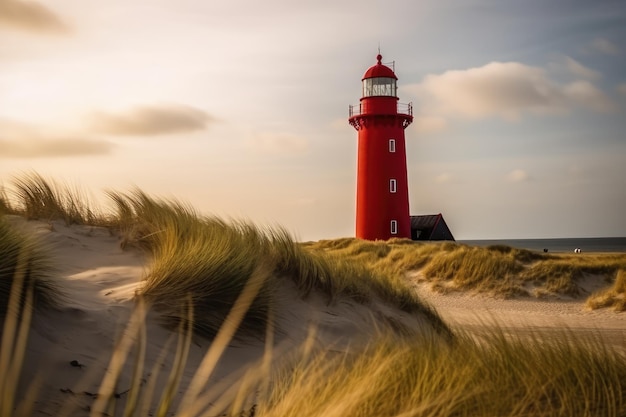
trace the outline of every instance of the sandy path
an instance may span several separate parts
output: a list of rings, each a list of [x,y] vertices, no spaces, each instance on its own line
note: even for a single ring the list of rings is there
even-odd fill
[[[545,299],[523,298],[504,300],[482,295],[476,295],[454,292],[443,295],[430,290],[427,284],[422,283],[415,286],[423,299],[435,307],[444,320],[453,326],[459,326],[465,329],[479,331],[492,326],[499,326],[507,331],[520,333],[534,331],[558,334],[559,330],[568,329],[577,335],[587,335],[601,338],[612,345],[626,349],[626,314],[605,309],[587,310],[584,305],[584,299]],[[595,277],[599,283],[604,277]]]

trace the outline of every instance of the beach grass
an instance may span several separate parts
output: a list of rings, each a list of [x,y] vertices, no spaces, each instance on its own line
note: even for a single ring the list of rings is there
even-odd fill
[[[356,261],[308,249],[293,240],[287,231],[276,227],[264,230],[245,222],[226,222],[214,217],[201,216],[179,202],[154,199],[137,190],[132,194],[109,193],[117,208],[117,216],[113,217],[112,224],[119,225],[124,244],[141,247],[151,254],[150,268],[139,292],[174,324],[184,316],[184,302],[190,294],[196,316],[194,324],[197,331],[207,337],[215,334],[227,312],[253,271],[263,264],[267,273],[266,282],[248,312],[240,330],[245,333],[262,333],[269,308],[273,304],[274,290],[281,280],[289,279],[295,284],[302,298],[315,291],[326,296],[329,302],[347,298],[359,303],[367,303],[377,299],[410,313],[422,313],[438,331],[449,334],[449,330],[433,309],[423,303],[405,281],[388,277],[365,267]]]
[[[415,242],[408,240],[396,239],[370,242],[352,238],[307,243],[308,247],[356,260],[387,276],[402,277],[428,283],[432,289],[440,292],[459,291],[470,291],[505,298],[517,296],[566,296],[575,297],[585,294],[580,282],[587,276],[613,276],[619,269],[626,269],[626,254],[596,253],[572,254],[548,254],[501,245],[478,247],[452,242]]]
[[[586,301],[586,306],[591,309],[606,308],[610,308],[621,312],[626,311],[626,269],[621,269],[616,274],[612,284],[610,287],[593,293]]]
[[[12,225],[5,216],[0,216],[0,317],[4,317],[10,297],[10,292],[16,276],[23,281],[20,298],[24,304],[26,297],[26,289],[32,288],[35,305],[38,309],[52,308],[59,305],[63,295],[55,281],[55,271],[51,257],[45,248],[32,236]]]
[[[46,221],[63,219],[66,225],[76,224],[81,225],[106,225],[107,223],[104,215],[95,210],[86,193],[76,186],[64,185],[51,180],[47,180],[36,172],[31,172],[14,177],[12,182],[13,200],[5,194],[1,200],[0,206],[8,207],[12,212],[22,215],[28,220],[41,220]]]
[[[626,413],[626,364],[622,356],[592,339],[581,340],[564,330],[557,334],[534,333],[528,338],[508,337],[496,329],[479,341],[466,334],[457,334],[457,342],[451,345],[431,339],[400,339],[383,335],[358,353],[344,354],[321,352],[311,358],[305,358],[294,368],[287,368],[272,379],[277,381],[267,400],[259,402],[256,416],[390,416],[474,416],[618,416]]]

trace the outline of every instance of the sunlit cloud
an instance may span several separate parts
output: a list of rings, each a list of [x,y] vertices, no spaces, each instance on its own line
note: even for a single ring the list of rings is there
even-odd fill
[[[88,128],[97,133],[125,136],[146,136],[165,135],[179,133],[187,133],[206,129],[213,118],[205,112],[194,107],[179,105],[161,105],[159,106],[142,106],[123,112],[114,113],[101,111],[93,113],[90,117]]]
[[[522,182],[529,181],[531,178],[529,174],[524,170],[520,169],[516,169],[506,174],[506,179],[511,182]]]
[[[66,157],[93,156],[105,155],[110,154],[114,147],[112,143],[102,140],[74,138],[53,138],[49,139],[35,138],[26,139],[22,138],[19,140],[8,140],[0,139],[0,158],[43,158]]]
[[[309,143],[305,138],[291,134],[285,133],[273,133],[265,132],[263,133],[255,134],[246,142],[246,146],[252,151],[272,154],[283,154],[287,155],[302,154],[308,151],[309,147]]]
[[[0,119],[0,158],[35,158],[58,157],[96,156],[110,154],[116,145],[108,141],[84,137],[81,133],[60,131],[52,127],[46,126],[38,126],[17,121],[4,119]]]
[[[576,76],[593,80],[597,79],[601,76],[599,72],[585,66],[579,62],[570,57],[565,56],[564,61],[564,67],[572,74]]]
[[[610,55],[619,55],[621,52],[620,48],[616,45],[608,40],[604,38],[595,38],[591,44],[594,49],[605,54]]]
[[[586,80],[579,80],[566,84],[560,84],[549,78],[545,70],[515,62],[493,62],[481,67],[449,71],[439,75],[427,75],[421,84],[410,87],[420,99],[422,106],[441,115],[450,115],[473,119],[497,116],[507,120],[519,120],[524,113],[546,114],[567,113],[575,107],[587,108],[596,111],[610,111],[616,106],[607,95]]]
[[[37,2],[27,1],[5,0],[0,0],[0,27],[6,27],[19,30],[34,32],[57,34],[62,34],[70,32],[69,26],[56,14],[46,7]]]

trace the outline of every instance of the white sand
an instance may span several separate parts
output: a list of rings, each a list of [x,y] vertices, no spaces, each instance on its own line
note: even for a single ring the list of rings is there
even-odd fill
[[[65,415],[89,415],[88,409],[107,369],[113,347],[129,320],[134,304],[132,299],[145,271],[146,260],[138,251],[121,249],[118,238],[102,228],[82,226],[65,227],[62,223],[24,222],[16,218],[14,222],[34,230],[41,239],[52,247],[67,298],[61,311],[35,315],[28,346],[21,384],[21,393],[38,374],[41,378],[34,415],[63,416],[63,407],[73,406]],[[419,285],[419,291],[449,323],[471,329],[481,327],[496,320],[505,327],[520,328],[552,328],[566,326],[575,331],[599,330],[614,344],[623,345],[626,336],[626,315],[607,311],[583,311],[583,301],[498,300],[485,297],[458,294],[438,295]],[[328,349],[343,350],[360,339],[366,340],[373,334],[376,323],[388,317],[416,330],[424,327],[424,321],[378,303],[365,306],[344,300],[330,305],[324,297],[314,293],[305,300],[300,299],[293,284],[286,280],[281,290],[277,319],[276,352],[283,352],[302,345],[312,324],[317,328],[315,342]],[[243,369],[262,357],[264,349],[263,341],[233,342],[226,351],[212,380],[216,380]],[[157,314],[152,311],[146,321],[148,343],[146,363],[153,364],[172,333],[158,325]],[[187,385],[210,344],[207,339],[194,338],[182,382],[183,388]],[[128,389],[132,366],[127,365],[116,390],[121,393]],[[163,372],[166,376],[172,361],[172,354],[166,360]],[[71,366],[71,361],[76,361],[82,366]],[[151,371],[147,369],[143,371],[147,379]]]
[[[85,226],[66,227],[62,222],[26,222],[15,216],[13,222],[34,232],[51,250],[58,265],[61,286],[67,296],[61,311],[35,314],[20,385],[22,393],[37,375],[42,375],[35,415],[60,415],[64,406],[73,405],[73,410],[65,415],[89,415],[88,409],[107,369],[114,346],[128,323],[135,305],[133,298],[145,272],[147,259],[136,250],[121,250],[119,239],[104,228]],[[372,303],[367,306],[344,300],[330,304],[324,296],[312,292],[304,301],[300,298],[292,281],[286,279],[279,291],[276,315],[275,355],[301,347],[312,327],[316,329],[313,343],[326,349],[342,351],[360,340],[365,341],[375,333],[376,324],[390,317],[417,331],[424,328],[425,322],[423,318],[412,316],[379,303]],[[263,356],[265,343],[260,340],[232,341],[221,360],[212,381],[240,372]],[[151,311],[146,321],[148,344],[145,363],[153,365],[173,333],[158,324],[158,313]],[[210,345],[210,341],[195,336],[180,386],[187,386]],[[121,393],[129,388],[133,365],[128,365],[124,369],[116,392]],[[161,372],[167,377],[172,362],[176,343],[169,348],[170,353]],[[143,371],[147,379],[151,371],[147,369]],[[72,366],[71,361],[77,361],[80,366]]]

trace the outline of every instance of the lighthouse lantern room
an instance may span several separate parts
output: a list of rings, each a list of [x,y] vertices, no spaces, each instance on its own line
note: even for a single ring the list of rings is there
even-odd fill
[[[382,57],[379,53],[376,63],[365,72],[362,79],[362,95],[359,106],[349,106],[349,122],[358,132],[357,182],[356,211],[356,237],[369,240],[386,240],[394,237],[403,238],[411,238],[405,139],[404,130],[413,121],[412,104],[400,104],[397,95],[397,78],[393,70],[382,63]]]

